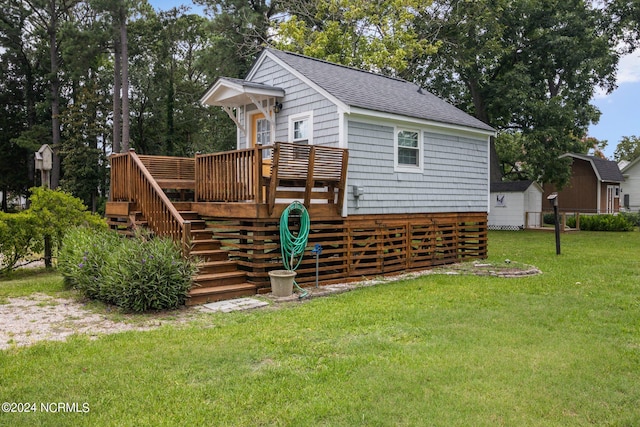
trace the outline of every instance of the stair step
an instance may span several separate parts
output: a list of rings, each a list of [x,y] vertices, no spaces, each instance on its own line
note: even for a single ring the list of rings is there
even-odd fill
[[[194,282],[198,285],[204,288],[207,287],[214,287],[238,284],[242,283],[246,281],[246,273],[243,271],[232,271],[230,272],[226,272],[207,274],[199,274],[195,277]]]
[[[206,222],[203,220],[196,220],[198,219],[193,220],[185,219],[185,221],[190,221],[191,229],[193,231],[200,231],[206,229]]]
[[[204,274],[202,275],[211,274],[228,272],[237,271],[238,266],[236,261],[230,260],[223,260],[221,261],[213,261],[203,262],[198,265],[199,274]]]
[[[246,296],[251,296],[256,294],[256,286],[248,283],[241,283],[232,285],[212,287],[203,288],[199,287],[192,288],[185,304],[189,306],[230,299]]]
[[[198,213],[194,211],[179,211],[179,212],[183,219],[188,220],[200,220],[200,217]]]
[[[190,253],[191,256],[195,258],[199,258],[205,261],[219,261],[228,260],[228,251],[222,250],[192,250]]]
[[[210,240],[191,240],[192,247],[192,251],[218,250],[220,250],[221,246],[220,241]]]

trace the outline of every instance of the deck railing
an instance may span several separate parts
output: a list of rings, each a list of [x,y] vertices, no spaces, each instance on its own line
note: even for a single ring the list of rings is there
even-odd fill
[[[170,237],[177,242],[181,242],[183,253],[188,254],[191,229],[191,221],[185,221],[154,178],[138,155],[132,149],[129,153],[121,154],[116,154],[111,157],[112,178],[111,185],[111,201],[125,200],[136,203],[141,213],[145,217],[150,228],[156,235]]]
[[[182,197],[186,191],[193,191],[193,201],[199,203],[242,203],[267,204],[269,216],[274,210],[276,201],[302,200],[307,208],[313,203],[330,205],[340,215],[344,201],[348,154],[347,150],[323,146],[315,146],[276,142],[275,146],[262,147],[199,155],[194,158],[138,155],[134,152],[113,155],[111,159],[112,175],[111,200],[144,203],[140,207],[150,224],[158,234],[177,234],[182,227],[174,217],[177,213],[163,190],[181,190]],[[264,159],[265,150],[270,150],[273,157]],[[161,216],[151,215],[157,212]]]
[[[231,202],[252,201],[258,203],[264,203],[264,193],[263,160],[262,151],[269,148],[255,147],[255,148],[200,155],[196,155],[195,202]]]

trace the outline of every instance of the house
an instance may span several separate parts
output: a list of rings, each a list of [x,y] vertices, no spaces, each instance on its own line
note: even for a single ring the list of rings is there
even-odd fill
[[[491,127],[411,83],[309,57],[268,48],[261,53],[245,79],[221,78],[201,97],[201,104],[224,109],[237,126],[237,149],[229,152],[197,155],[195,159],[140,156],[132,152],[111,157],[112,190],[106,213],[115,227],[130,228],[140,221],[182,242],[186,252],[204,258],[211,269],[197,278],[199,288],[191,291],[192,304],[269,290],[268,271],[282,267],[278,229],[280,216],[293,199],[302,202],[308,210],[311,222],[309,244],[323,247],[319,268],[319,282],[326,283],[427,268],[431,266],[487,257],[487,217],[489,209],[489,140],[495,133]],[[301,285],[315,283],[316,263],[311,254],[301,262],[296,279]],[[180,193],[179,202],[166,198],[168,190]],[[225,262],[226,275],[213,264]]]
[[[624,178],[624,182],[621,187],[622,205],[626,211],[635,212],[640,211],[640,157],[629,162],[625,162],[621,167],[621,172]]]
[[[620,207],[620,188],[624,178],[616,162],[594,156],[572,153],[568,153],[561,156],[572,159],[570,182],[559,192],[552,184],[544,184],[543,205],[543,211],[550,208],[544,205],[549,194],[558,192],[558,207],[560,212],[593,213],[601,214],[618,212]]]
[[[300,55],[266,48],[244,80],[220,78],[201,99],[202,104],[224,108],[237,125],[237,148],[241,149],[280,141],[345,148],[349,150],[348,193],[343,215],[473,212],[486,213],[488,194],[488,154],[489,137],[495,133],[491,127],[409,82],[359,70]]]
[[[491,203],[491,208],[488,218],[488,228],[496,230],[520,230],[540,226],[541,222],[540,213],[541,215],[542,197],[543,189],[536,181],[526,180],[528,181],[496,182],[491,183],[490,197]]]

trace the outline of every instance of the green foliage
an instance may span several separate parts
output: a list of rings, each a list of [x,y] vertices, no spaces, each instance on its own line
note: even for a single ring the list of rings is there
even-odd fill
[[[87,208],[80,199],[60,190],[52,190],[41,187],[32,187],[31,204],[29,210],[35,217],[39,228],[42,234],[51,236],[54,247],[59,247],[67,231],[75,226],[84,225],[93,228],[106,229],[107,225],[104,219],[98,215],[88,212]]]
[[[40,187],[31,188],[32,194],[30,208],[22,212],[9,214],[1,213],[0,218],[0,274],[14,269],[17,263],[29,255],[42,251],[44,236],[52,236],[53,249],[59,249],[66,232],[76,226],[83,225],[96,229],[107,229],[107,224],[103,218],[87,211],[81,200],[61,191],[56,191]]]
[[[640,212],[620,212],[619,215],[625,218],[627,222],[637,227],[640,227]]]
[[[618,58],[615,36],[602,30],[601,22],[606,14],[603,10],[580,0],[489,1],[435,0],[434,5],[421,18],[421,36],[442,42],[436,54],[420,58],[418,67],[413,67],[415,79],[456,105],[499,130],[522,133],[519,163],[526,162],[535,179],[562,187],[569,177],[569,165],[558,157],[567,152],[583,152],[581,140],[591,122],[598,121],[599,111],[589,103],[597,86],[609,91],[615,87],[615,75]]]
[[[179,247],[169,239],[161,238],[149,238],[139,235],[133,239],[125,239],[112,232],[98,232],[84,228],[77,228],[66,235],[59,261],[59,269],[63,275],[68,286],[79,290],[88,298],[115,305],[126,311],[137,312],[152,310],[174,309],[184,304],[188,292],[191,286],[195,268],[193,263],[183,258]]]
[[[77,102],[68,107],[63,115],[65,125],[63,133],[64,138],[60,152],[65,173],[64,177],[61,181],[62,188],[77,196],[88,206],[96,207],[99,193],[106,194],[105,182],[107,173],[106,169],[107,161],[102,151],[97,145],[99,136],[106,133],[106,124],[98,119],[99,111],[104,111],[107,107],[105,96],[100,97],[95,80],[91,81],[88,87],[78,90]]]
[[[27,212],[9,213],[0,212],[0,274],[4,274],[14,269],[18,262],[24,259],[32,253],[42,250],[43,240],[42,231],[33,213],[26,211]]]
[[[614,160],[619,163],[621,160],[632,161],[639,157],[640,157],[640,138],[634,135],[630,136],[624,136],[618,144],[614,152]]]
[[[580,223],[580,230],[585,231],[633,231],[639,218],[634,218],[630,215],[619,214],[615,215],[611,214],[602,214],[600,215],[580,215],[579,219]],[[572,228],[576,227],[576,216],[569,216],[566,220],[566,225]]]
[[[403,75],[413,59],[420,56],[434,54],[437,46],[429,42],[430,38],[423,38],[416,32],[416,17],[429,8],[432,2],[417,0],[387,0],[372,2],[368,0],[321,0],[311,5],[307,2],[292,2],[288,7],[289,17],[277,26],[278,40],[277,47],[341,64],[375,71],[390,75]]]

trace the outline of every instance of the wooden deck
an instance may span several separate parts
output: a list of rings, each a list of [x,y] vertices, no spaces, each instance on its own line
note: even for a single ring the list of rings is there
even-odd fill
[[[203,155],[192,158],[180,158],[138,155],[134,152],[113,155],[111,159],[111,198],[107,206],[107,216],[113,228],[128,231],[137,227],[149,227],[156,235],[167,236],[181,242],[184,254],[201,260],[201,267],[190,295],[189,304],[195,304],[270,291],[268,271],[281,268],[279,241],[279,220],[282,212],[293,199],[303,202],[310,214],[311,226],[308,248],[320,244],[323,249],[319,264],[320,283],[331,283],[425,268],[470,259],[487,257],[487,213],[472,213],[342,216],[345,194],[348,151],[335,148],[278,143],[274,146],[271,162],[264,162],[261,148]],[[297,281],[302,284],[315,284],[316,259],[309,251],[297,271]],[[295,229],[295,220],[289,225]]]

